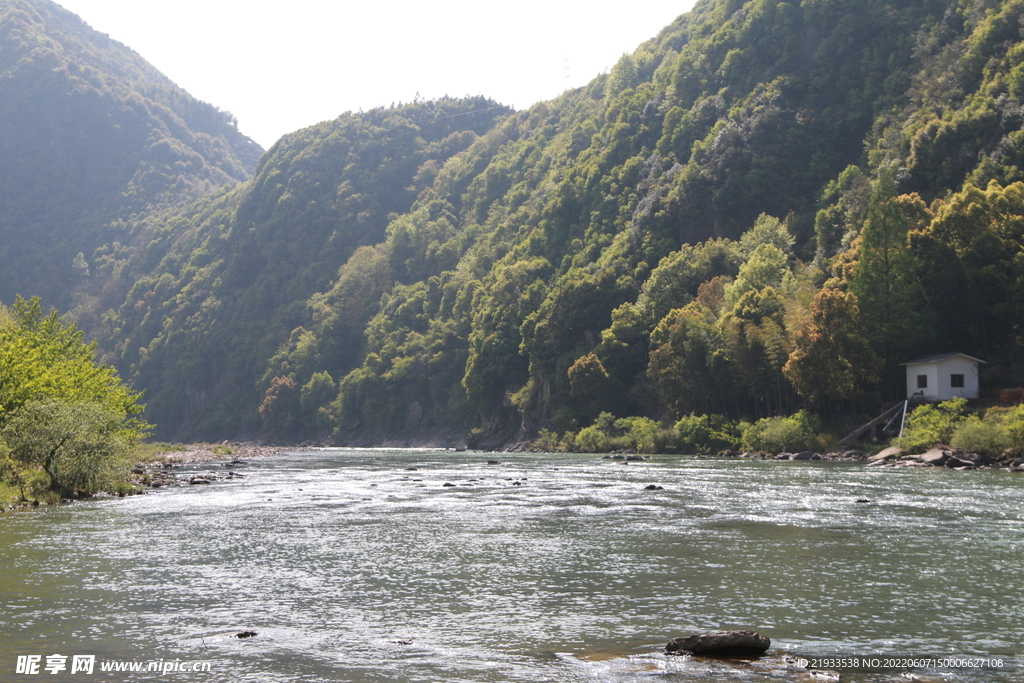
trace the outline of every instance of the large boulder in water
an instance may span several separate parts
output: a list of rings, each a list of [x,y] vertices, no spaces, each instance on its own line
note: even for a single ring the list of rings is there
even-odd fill
[[[770,646],[771,642],[769,638],[751,630],[739,630],[706,634],[693,634],[683,637],[676,637],[669,641],[666,647],[666,653],[675,655],[696,654],[707,656],[719,656],[756,657],[764,653]]]

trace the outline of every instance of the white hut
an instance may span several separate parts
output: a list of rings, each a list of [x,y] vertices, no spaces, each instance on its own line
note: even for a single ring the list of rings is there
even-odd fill
[[[978,365],[985,361],[960,353],[945,353],[921,357],[901,364],[906,367],[907,389],[907,398],[912,399],[917,398],[930,401],[944,401],[956,397],[971,399],[978,399],[979,392]]]

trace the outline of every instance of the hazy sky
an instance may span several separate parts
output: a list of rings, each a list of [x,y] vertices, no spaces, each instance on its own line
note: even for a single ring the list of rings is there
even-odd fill
[[[520,0],[506,4],[463,0],[364,2],[303,0],[275,3],[254,0],[56,0],[94,28],[131,47],[190,94],[235,114],[241,130],[266,148],[284,134],[349,111],[426,98],[482,94],[520,109],[586,83],[689,9],[695,0],[645,0],[633,6],[617,4],[612,11],[578,0]]]

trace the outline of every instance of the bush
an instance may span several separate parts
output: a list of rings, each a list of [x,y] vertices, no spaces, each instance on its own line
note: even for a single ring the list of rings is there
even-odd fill
[[[679,450],[692,453],[706,453],[732,449],[739,443],[741,434],[736,423],[729,420],[721,415],[691,415],[682,417],[675,425],[677,444]]]
[[[556,452],[560,443],[560,436],[555,432],[548,429],[541,429],[537,437],[530,445],[531,450],[550,452]]]
[[[937,444],[949,444],[957,430],[965,420],[966,399],[958,397],[938,404],[925,404],[918,407],[907,416],[903,435],[899,440],[899,445],[909,453],[922,453]]]
[[[998,457],[1010,447],[1010,438],[1004,425],[997,419],[982,419],[975,414],[964,420],[958,428],[950,441],[950,445],[972,452],[975,452],[990,456]]]
[[[775,454],[785,451],[799,451],[812,450],[820,447],[818,434],[821,430],[820,421],[806,411],[802,410],[789,417],[779,416],[761,419],[744,430],[742,437],[742,446],[749,450],[759,450]]]
[[[660,436],[661,428],[658,423],[649,418],[632,416],[615,420],[615,427],[624,432],[630,447],[638,453],[655,453],[660,450],[659,446],[663,440]]]
[[[591,453],[606,452],[610,450],[610,441],[608,435],[595,425],[591,425],[582,429],[575,437],[574,449],[580,452]]]
[[[1009,443],[1008,447],[1013,455],[1024,456],[1024,405],[1020,405],[1006,412],[1002,418],[1002,422],[1006,431]]]
[[[960,423],[951,440],[951,445],[994,457],[998,457],[1007,453],[1013,455],[1024,455],[1024,405],[1011,408],[990,408],[983,416],[969,416]]]

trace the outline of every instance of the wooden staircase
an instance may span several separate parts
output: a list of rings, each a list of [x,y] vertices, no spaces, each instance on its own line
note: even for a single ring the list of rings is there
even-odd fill
[[[892,420],[899,412],[904,410],[907,405],[907,401],[901,401],[888,408],[877,417],[859,427],[841,439],[837,444],[838,447],[852,445],[866,433],[887,420]]]

